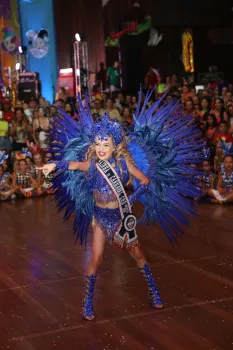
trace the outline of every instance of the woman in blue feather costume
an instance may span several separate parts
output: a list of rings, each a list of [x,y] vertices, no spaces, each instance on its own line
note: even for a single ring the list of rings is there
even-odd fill
[[[143,203],[145,208],[143,216],[140,220],[148,225],[156,221],[160,224],[170,241],[177,243],[177,238],[183,233],[182,226],[188,224],[187,214],[195,214],[195,203],[186,197],[196,198],[200,195],[196,180],[198,173],[194,165],[199,163],[203,160],[201,134],[190,117],[183,117],[179,105],[176,101],[160,106],[162,100],[156,102],[149,109],[145,109],[151,95],[147,95],[143,106],[140,110],[140,98],[134,118],[134,131],[126,135],[119,122],[110,118],[106,114],[100,119],[94,122],[87,104],[86,110],[80,101],[80,116],[78,124],[62,111],[52,123],[50,130],[51,148],[55,158],[55,162],[44,166],[43,171],[48,174],[56,168],[57,172],[53,182],[53,187],[59,210],[65,209],[64,219],[68,219],[74,212],[74,231],[81,243],[86,242],[88,232],[91,222],[93,228],[92,257],[87,270],[85,293],[82,311],[84,319],[95,320],[92,304],[97,271],[102,261],[105,241],[129,252],[136,262],[147,283],[153,307],[159,309],[164,306],[147,261],[139,245],[135,229],[137,220],[130,209],[137,198]],[[133,180],[135,191],[131,196],[127,197],[123,186]]]

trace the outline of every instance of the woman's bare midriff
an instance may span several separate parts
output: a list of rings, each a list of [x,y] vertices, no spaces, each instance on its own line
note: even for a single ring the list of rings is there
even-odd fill
[[[119,207],[118,202],[116,201],[112,202],[105,203],[95,202],[95,205],[101,208],[115,209]]]

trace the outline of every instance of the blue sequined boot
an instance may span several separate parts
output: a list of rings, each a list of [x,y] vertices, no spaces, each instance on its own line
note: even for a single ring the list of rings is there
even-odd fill
[[[159,292],[154,279],[151,272],[150,268],[148,264],[145,264],[143,268],[139,268],[140,271],[143,275],[148,286],[149,291],[149,295],[151,299],[153,308],[160,309],[162,309],[164,306],[162,300],[161,300]]]
[[[95,319],[95,316],[93,311],[92,302],[94,294],[94,288],[96,280],[96,275],[89,275],[91,276],[86,276],[86,280],[85,291],[84,299],[82,303],[82,314],[84,318],[85,319],[91,321]]]

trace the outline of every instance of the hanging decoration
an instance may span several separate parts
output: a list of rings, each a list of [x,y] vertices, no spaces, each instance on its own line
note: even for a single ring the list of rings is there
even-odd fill
[[[188,31],[187,31],[183,33],[182,38],[182,49],[183,47],[182,58],[183,64],[186,72],[191,73],[195,72],[194,71],[194,60],[193,43],[193,39],[192,34]]]
[[[148,46],[157,46],[159,44],[163,37],[163,34],[159,34],[158,30],[153,28],[151,28],[150,31],[150,37],[148,41]]]
[[[34,30],[29,30],[26,32],[26,36],[28,40],[28,43],[29,49],[28,49],[32,56],[36,57],[36,58],[40,59],[47,55],[49,49],[48,40],[49,42],[48,34],[47,30],[43,29],[42,29],[38,32],[37,32]]]
[[[118,46],[119,40],[122,36],[127,35],[138,35],[150,29],[152,25],[152,22],[150,17],[149,19],[148,19],[142,23],[139,24],[135,21],[130,22],[126,23],[124,27],[121,31],[116,33],[114,32],[111,33],[109,37],[105,40],[105,46],[115,47]]]
[[[19,41],[16,34],[14,33],[14,29],[11,27],[7,27],[7,26],[2,29],[2,37],[1,48],[9,55],[13,55],[18,51]]]

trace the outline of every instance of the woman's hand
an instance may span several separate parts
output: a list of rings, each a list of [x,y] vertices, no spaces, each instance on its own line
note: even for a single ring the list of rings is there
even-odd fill
[[[37,167],[38,170],[42,170],[43,172],[46,176],[52,172],[56,168],[56,164],[54,163],[49,163],[51,164],[46,164],[42,167]]]

